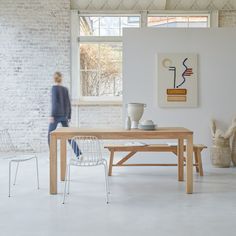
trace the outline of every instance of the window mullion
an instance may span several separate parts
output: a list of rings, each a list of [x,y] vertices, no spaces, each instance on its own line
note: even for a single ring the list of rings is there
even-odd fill
[[[94,42],[122,42],[122,36],[80,36],[78,39],[79,42],[89,42],[87,43]]]
[[[99,52],[98,50],[99,54],[99,57],[98,64],[99,62],[98,67],[98,80],[99,78],[98,86],[100,86],[101,74],[101,50],[100,52],[101,48],[101,44],[98,45],[99,49]]]
[[[77,39],[79,44],[83,46],[85,50],[84,53],[88,56],[84,58],[89,62],[86,68],[79,70],[82,72],[84,69],[87,73],[83,74],[89,79],[93,79],[90,82],[94,90],[95,91],[88,91],[80,95],[80,99],[86,101],[102,101],[106,100],[111,101],[117,101],[122,99],[122,92],[120,79],[122,78],[120,65],[119,62],[122,61],[121,54],[122,56],[122,32],[123,20],[122,16],[117,15],[113,17],[119,17],[119,36],[109,36],[111,32],[105,30],[113,26],[113,22],[110,22],[110,19],[105,19],[104,24],[102,19],[103,15],[99,16],[97,15],[98,22],[94,25],[91,24],[95,21],[92,19],[86,19],[86,23],[81,30],[79,35]],[[93,44],[98,46],[98,57],[95,63],[99,63],[96,67],[96,73],[94,68],[94,64],[89,55],[93,56]],[[137,20],[135,19],[132,21],[128,19],[125,19],[124,23],[128,27],[137,26]],[[94,35],[87,35],[87,31],[92,29]],[[97,74],[89,74],[88,71],[93,72]],[[101,80],[107,77],[110,80]],[[140,15],[139,17],[139,27],[140,25]],[[83,31],[85,36],[81,36]],[[97,26],[98,30],[94,32]],[[79,79],[86,79],[86,77],[81,78]],[[119,93],[119,97],[115,96]],[[112,14],[111,16],[110,16],[113,21]],[[127,15],[128,17],[133,15]],[[115,19],[117,23],[117,18]],[[94,87],[95,86],[100,86],[98,87]],[[90,77],[95,76],[97,77]],[[84,55],[80,54],[82,56]]]
[[[148,23],[148,11],[141,11],[140,14],[141,12],[140,17],[140,27],[143,28],[148,26],[147,21]]]
[[[101,26],[101,18],[99,16],[99,26],[98,24],[99,30],[99,36],[101,36],[101,30],[100,32]]]
[[[196,22],[200,24],[202,23],[202,26],[199,27],[206,27],[205,25],[205,21],[207,23],[207,27],[210,27],[210,25],[211,15],[204,12],[203,14],[199,13],[200,12],[194,14],[192,13],[186,14],[188,13],[182,13],[178,12],[177,14],[172,13],[162,14],[157,14],[159,13],[153,14],[155,13],[148,14],[147,19],[148,27],[149,25],[149,17],[155,17],[159,18],[166,17],[166,25],[165,23],[164,27],[170,27],[170,24],[175,22],[178,23],[178,20],[172,22],[170,19],[172,17],[185,17],[187,20],[187,24],[186,28],[190,28],[192,23],[191,18],[197,17],[195,18],[201,17],[207,19],[202,21],[201,20],[197,21],[193,21],[195,24]],[[157,20],[153,22],[155,23],[151,22],[153,24],[149,26],[151,27],[162,27],[161,25],[161,21],[157,19]],[[175,26],[178,27],[178,26],[179,25]],[[185,20],[184,21],[185,23]]]

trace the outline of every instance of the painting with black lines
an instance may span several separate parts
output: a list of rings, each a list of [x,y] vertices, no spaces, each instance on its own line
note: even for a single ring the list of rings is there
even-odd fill
[[[197,54],[191,53],[159,53],[158,56],[158,102],[160,107],[196,107],[198,102],[198,88],[197,65]]]

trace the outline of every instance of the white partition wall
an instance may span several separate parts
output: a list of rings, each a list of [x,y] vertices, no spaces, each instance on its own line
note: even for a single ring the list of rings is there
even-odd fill
[[[124,39],[123,44],[124,48],[123,61],[124,72],[123,90],[124,104],[131,102],[140,102],[148,104],[143,119],[152,119],[160,126],[183,126],[193,130],[195,135],[194,138],[195,143],[203,143],[207,145],[211,145],[211,138],[209,128],[209,120],[213,117],[220,121],[221,127],[226,127],[230,123],[233,116],[236,115],[236,28],[212,29],[163,29],[146,28],[142,29],[134,29],[124,30]],[[198,107],[194,108],[160,108],[158,104],[157,69],[157,53],[196,53],[198,56],[198,73],[199,77],[198,90]]]

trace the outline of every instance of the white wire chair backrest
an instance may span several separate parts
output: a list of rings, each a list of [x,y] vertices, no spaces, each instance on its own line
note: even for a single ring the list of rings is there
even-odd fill
[[[14,152],[16,151],[16,147],[14,145],[9,133],[7,129],[2,129],[4,130],[0,130],[0,152]]]
[[[72,156],[78,157],[78,153],[75,151],[79,149],[82,157],[78,159],[80,163],[85,163],[88,165],[95,165],[99,163],[103,158],[102,157],[102,143],[97,137],[91,136],[76,136],[71,139],[71,152]]]

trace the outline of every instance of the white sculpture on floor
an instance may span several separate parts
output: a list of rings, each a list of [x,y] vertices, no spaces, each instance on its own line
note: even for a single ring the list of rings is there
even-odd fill
[[[211,148],[211,160],[213,165],[217,167],[230,167],[231,161],[232,159],[233,164],[236,165],[236,116],[232,121],[232,122],[230,126],[225,133],[223,130],[217,128],[215,120],[211,120],[210,126],[213,139],[213,145]],[[230,141],[232,138],[231,147],[230,146]]]
[[[231,148],[231,153],[232,151],[231,156],[233,165],[236,166],[236,132],[234,132],[232,137]]]

